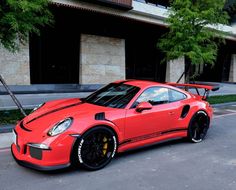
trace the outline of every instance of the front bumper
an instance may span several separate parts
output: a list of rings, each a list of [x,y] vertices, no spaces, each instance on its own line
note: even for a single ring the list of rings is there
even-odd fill
[[[14,158],[19,165],[25,166],[34,169],[43,171],[56,170],[68,167],[72,164],[70,162],[71,160],[71,155],[74,144],[77,138],[70,135],[62,135],[52,138],[45,138],[44,141],[41,139],[37,139],[40,135],[29,132],[22,131],[20,128],[16,127],[15,132],[17,135],[16,145],[14,142],[11,146],[11,151]],[[44,149],[36,148],[29,145],[32,141],[46,144],[51,148],[46,150]]]
[[[14,154],[13,150],[14,144],[11,145],[11,150],[13,157],[18,164],[22,166],[37,170],[42,171],[47,171],[58,170],[66,168],[70,166],[70,163],[61,165],[49,166],[43,166],[31,163],[26,161],[20,160],[18,160]]]

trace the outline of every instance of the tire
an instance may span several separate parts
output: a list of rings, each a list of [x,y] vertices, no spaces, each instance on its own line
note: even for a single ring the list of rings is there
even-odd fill
[[[116,134],[110,129],[106,127],[99,126],[91,129],[83,134],[81,138],[79,138],[75,144],[73,151],[72,162],[73,165],[79,165],[88,170],[98,170],[108,165],[115,155],[117,148],[117,141]]]
[[[188,130],[188,140],[192,142],[197,143],[202,142],[207,134],[207,132],[209,128],[209,124],[210,124],[208,115],[203,111],[198,111],[192,118],[189,125]]]

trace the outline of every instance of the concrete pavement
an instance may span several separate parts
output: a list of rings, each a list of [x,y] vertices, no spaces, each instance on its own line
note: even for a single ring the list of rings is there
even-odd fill
[[[65,171],[50,173],[37,172],[17,165],[12,157],[9,149],[0,150],[0,190],[22,189],[27,190],[48,190],[56,188],[58,190],[69,190],[73,189],[86,190],[106,190],[110,189],[115,190],[133,189],[138,190],[222,190],[236,190],[236,150],[235,152],[236,143],[235,139],[236,135],[236,126],[235,128],[236,119],[235,115],[221,115],[221,117],[215,117],[207,136],[203,142],[196,144],[187,142],[183,140],[178,140],[167,142],[133,151],[131,151],[118,155],[108,166],[101,170],[94,172],[90,172],[79,169],[70,169]]]

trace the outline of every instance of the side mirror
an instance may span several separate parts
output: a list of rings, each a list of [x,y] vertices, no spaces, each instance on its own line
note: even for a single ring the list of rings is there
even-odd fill
[[[148,110],[152,109],[152,105],[148,102],[142,102],[138,104],[135,110],[138,112],[142,112],[144,110]]]

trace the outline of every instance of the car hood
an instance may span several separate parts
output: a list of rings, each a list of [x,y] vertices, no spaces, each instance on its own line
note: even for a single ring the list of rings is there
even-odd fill
[[[104,112],[109,110],[113,108],[104,107],[91,104],[82,102],[80,99],[76,98],[73,99],[66,99],[53,101],[45,103],[45,105],[37,110],[26,117],[24,118],[23,123],[22,123],[24,127],[30,130],[36,130],[34,129],[41,130],[39,129],[44,130],[50,128],[59,122],[65,119],[66,118],[71,117],[75,119],[80,118],[85,118],[89,117],[94,118],[95,114],[100,112]]]

